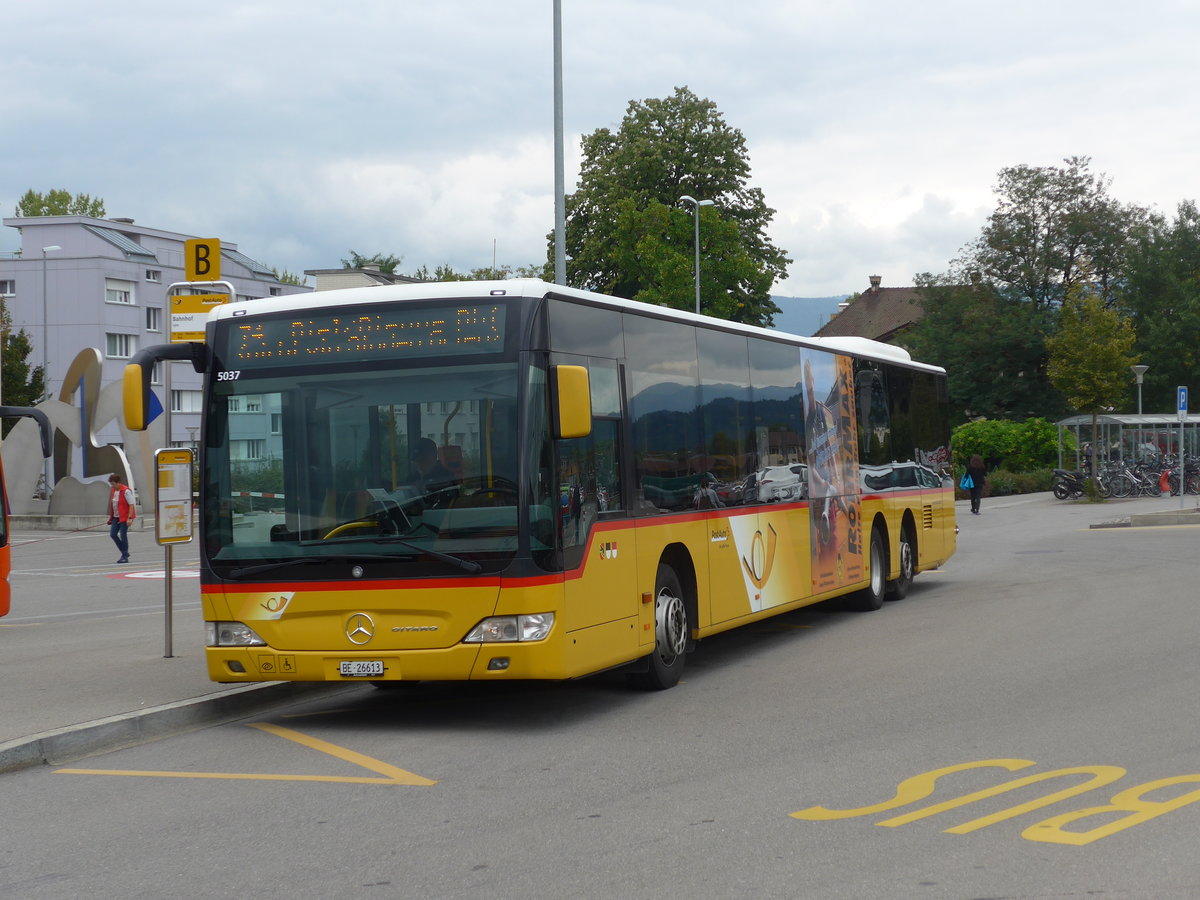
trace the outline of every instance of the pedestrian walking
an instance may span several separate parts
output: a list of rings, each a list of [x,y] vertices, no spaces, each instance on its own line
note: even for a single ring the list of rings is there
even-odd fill
[[[971,513],[980,515],[980,506],[986,480],[986,468],[980,455],[976,454],[970,458],[966,470],[966,477],[970,478],[972,483],[969,489]]]
[[[136,518],[136,511],[133,492],[127,485],[123,484],[119,475],[114,473],[108,479],[110,485],[109,514],[110,536],[121,554],[116,563],[129,563],[128,525]]]

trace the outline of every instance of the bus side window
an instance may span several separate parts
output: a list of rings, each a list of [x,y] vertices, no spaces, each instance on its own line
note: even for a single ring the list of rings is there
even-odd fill
[[[587,437],[558,441],[558,514],[565,568],[570,569],[579,566],[593,524],[604,514],[619,511],[622,505],[619,441],[620,425],[620,400],[616,366],[612,360],[589,360],[589,375],[593,412],[592,431]]]

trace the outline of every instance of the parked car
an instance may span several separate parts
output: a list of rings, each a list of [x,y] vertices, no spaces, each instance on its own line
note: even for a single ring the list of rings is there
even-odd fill
[[[761,502],[788,502],[801,500],[807,498],[807,466],[803,464],[792,464],[783,466],[769,466],[756,473],[757,499]]]

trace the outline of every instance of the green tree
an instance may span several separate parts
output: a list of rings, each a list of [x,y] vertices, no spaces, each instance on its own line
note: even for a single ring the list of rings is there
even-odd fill
[[[22,406],[34,406],[43,398],[45,390],[44,369],[40,366],[32,367],[28,362],[32,347],[32,341],[24,330],[13,332],[11,316],[4,302],[0,299],[0,341],[2,348],[0,359],[0,397],[5,405]],[[15,422],[8,422],[4,426],[5,435]]]
[[[1107,193],[1112,179],[1089,171],[1090,158],[1077,156],[1065,159],[1062,167],[1013,166],[1001,170],[996,188],[997,204],[978,237],[964,248],[962,255],[952,265],[952,273],[961,284],[980,278],[1012,296],[1042,307],[1059,305],[1068,291],[1082,276],[1107,305],[1111,305],[1124,274],[1135,231],[1149,216],[1141,207],[1121,205]]]
[[[15,209],[15,215],[19,217],[27,217],[77,215],[95,218],[104,218],[106,214],[104,200],[82,193],[74,195],[63,189],[52,189],[44,194],[30,189],[21,197]]]
[[[1143,408],[1150,413],[1174,411],[1174,390],[1177,385],[1197,386],[1200,369],[1200,214],[1194,201],[1180,203],[1173,223],[1155,216],[1138,239],[1132,253],[1128,281],[1122,297],[1122,308],[1132,319],[1137,335],[1135,349],[1138,362],[1148,365],[1143,391]],[[1135,409],[1136,388],[1134,380],[1127,374],[1128,409]]]
[[[791,261],[765,234],[775,211],[767,207],[761,190],[749,186],[750,163],[742,132],[728,125],[712,101],[700,98],[685,87],[678,87],[671,97],[630,102],[619,130],[601,128],[583,138],[579,189],[566,197],[567,280],[572,285],[682,309],[694,308],[694,208],[679,206],[681,195],[714,200],[714,206],[700,209],[702,310],[738,321],[768,326],[777,310],[769,291]],[[548,261],[553,259],[553,235],[549,236]]]
[[[948,275],[936,276],[924,272],[915,279],[923,298],[924,316],[897,341],[921,361],[943,366],[948,372],[948,390],[955,422],[982,416],[991,419],[1022,419],[1033,415],[1059,419],[1069,409],[1060,393],[1052,386],[1045,373],[1045,337],[1051,332],[1056,317],[1052,311],[1017,299],[982,282],[966,286],[953,282]]]
[[[286,269],[281,271],[273,268],[272,270],[276,278],[280,283],[301,286],[306,284],[306,276],[301,274],[293,273]]]
[[[1092,435],[1098,434],[1097,419],[1100,411],[1113,409],[1127,392],[1129,368],[1135,361],[1132,352],[1136,338],[1132,324],[1115,310],[1106,307],[1099,296],[1075,287],[1068,294],[1062,306],[1058,332],[1046,341],[1049,354],[1048,373],[1051,380],[1077,411],[1092,414]]]
[[[402,257],[391,255],[385,255],[380,252],[370,256],[365,256],[357,251],[350,249],[351,258],[341,260],[344,269],[361,269],[368,265],[377,265],[382,273],[393,274],[398,266],[402,263]]]

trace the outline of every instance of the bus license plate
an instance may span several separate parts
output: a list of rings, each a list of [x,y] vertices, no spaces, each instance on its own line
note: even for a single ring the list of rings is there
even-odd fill
[[[380,660],[371,660],[369,661],[341,661],[339,667],[340,675],[348,677],[376,677],[384,675],[384,662]]]

